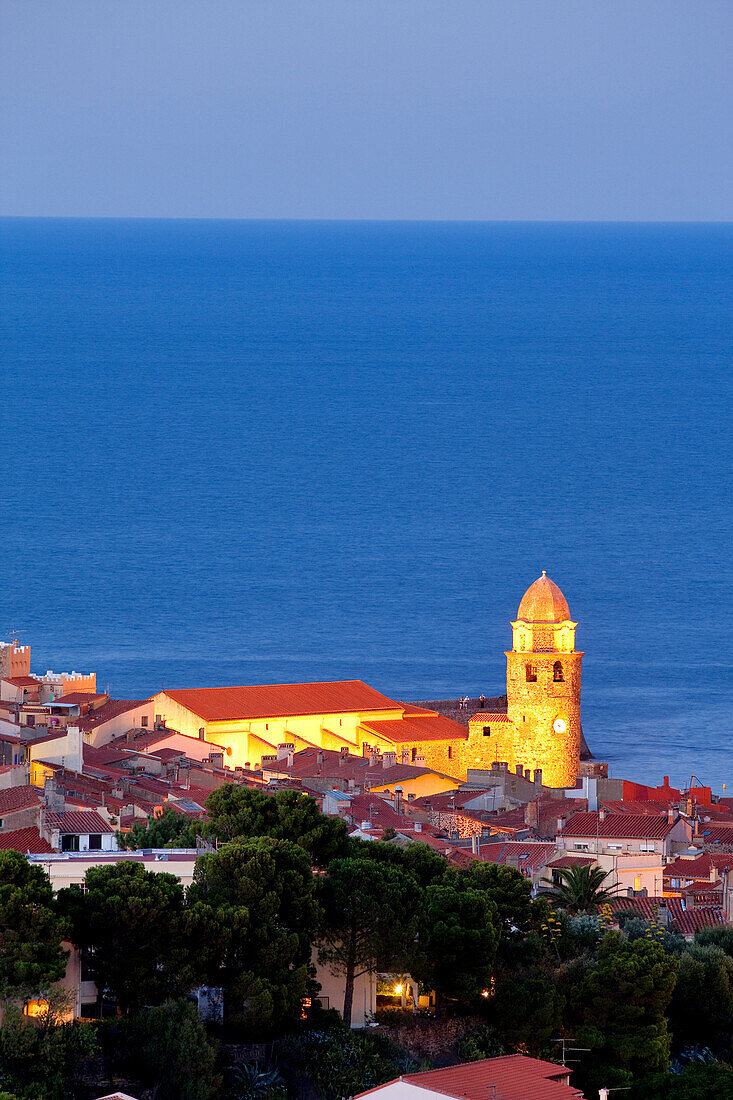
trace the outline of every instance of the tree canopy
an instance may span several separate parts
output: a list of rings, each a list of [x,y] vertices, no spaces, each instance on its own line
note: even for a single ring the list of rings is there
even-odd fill
[[[60,946],[65,927],[55,911],[53,892],[48,876],[43,868],[31,865],[24,856],[13,850],[1,850],[0,855],[0,999],[24,998],[42,993],[64,976],[67,954]]]

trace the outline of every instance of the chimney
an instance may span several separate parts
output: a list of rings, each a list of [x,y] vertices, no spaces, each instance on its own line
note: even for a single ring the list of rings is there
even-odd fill
[[[673,808],[669,807],[667,810],[667,819],[669,823],[673,822],[675,814]]]
[[[395,789],[394,802],[394,808],[396,813],[400,814],[402,813],[403,793],[403,789],[398,785]]]
[[[382,764],[385,769],[396,766],[397,759],[397,755],[395,751],[384,751],[382,758]]]
[[[316,758],[317,767],[320,768],[323,766],[325,757],[323,751],[319,750],[317,753]]]
[[[292,769],[294,760],[294,751],[291,749],[287,754],[286,760],[288,768]]]
[[[522,764],[517,764],[515,769],[516,771],[517,776],[522,777],[523,779],[524,773],[524,769]]]
[[[198,737],[201,741],[205,740],[205,727],[200,727],[198,731]]]
[[[339,764],[343,764],[348,759],[349,753],[348,746],[342,746],[340,749]]]
[[[410,751],[407,749],[403,749],[401,752],[401,763],[404,765],[410,763]]]
[[[426,767],[426,759],[424,753],[418,753],[415,758],[414,763],[416,767]]]
[[[524,821],[526,826],[530,828],[536,828],[539,817],[539,807],[537,801],[533,801],[526,804],[524,814]]]
[[[369,755],[369,765],[372,769],[379,765],[379,752],[377,748],[373,748]]]
[[[277,760],[285,760],[290,752],[294,749],[294,743],[279,743],[277,746]]]
[[[542,786],[542,769],[534,769],[533,775],[533,779],[535,786]]]
[[[599,822],[605,821],[607,814],[606,808],[601,808],[598,813]]]
[[[473,855],[478,855],[478,845],[479,839],[477,834],[471,834],[471,851]]]
[[[251,769],[251,763],[250,761],[246,761],[244,767],[245,771],[250,771]]]
[[[565,827],[566,819],[564,815],[558,816],[557,821],[557,832],[562,833]]]
[[[64,766],[69,770],[81,773],[83,772],[83,738],[81,729],[77,726],[68,726],[66,732],[66,752],[64,755]]]
[[[422,823],[420,822],[415,822],[414,825],[414,830],[416,833],[422,831]]]

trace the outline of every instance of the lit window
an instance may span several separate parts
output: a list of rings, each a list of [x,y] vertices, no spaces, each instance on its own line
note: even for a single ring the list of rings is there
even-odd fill
[[[558,661],[554,663],[553,670],[553,681],[557,683],[564,682],[564,676],[562,663]]]
[[[527,664],[525,667],[525,672],[526,682],[531,682],[529,683],[537,682],[537,674],[536,667],[531,664]]]

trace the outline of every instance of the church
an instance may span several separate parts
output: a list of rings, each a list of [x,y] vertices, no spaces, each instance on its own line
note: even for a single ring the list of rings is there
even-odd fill
[[[352,681],[164,690],[152,698],[157,719],[180,732],[221,746],[228,766],[252,771],[305,748],[335,749],[344,754],[383,756],[386,762],[422,765],[458,780],[465,780],[468,769],[486,769],[499,762],[551,787],[574,787],[579,769],[581,741],[580,697],[582,653],[575,650],[575,624],[560,588],[544,573],[525,592],[512,625],[512,649],[507,651],[506,710],[477,712],[464,724],[432,710],[388,698],[359,680]]]

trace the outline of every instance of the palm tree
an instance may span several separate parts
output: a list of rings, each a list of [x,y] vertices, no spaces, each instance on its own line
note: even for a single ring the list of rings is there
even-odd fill
[[[557,868],[556,872],[562,880],[558,885],[554,885],[548,896],[559,907],[571,913],[578,913],[594,911],[614,898],[618,888],[604,885],[611,872],[604,872],[600,866],[584,863],[569,867]],[[550,880],[545,880],[550,884]]]

